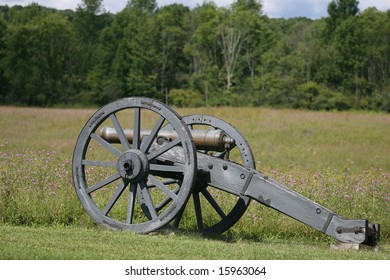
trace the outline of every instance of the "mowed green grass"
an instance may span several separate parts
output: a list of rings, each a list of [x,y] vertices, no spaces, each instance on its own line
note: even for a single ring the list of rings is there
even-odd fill
[[[129,233],[105,231],[98,228],[81,207],[73,190],[71,178],[71,161],[74,144],[82,127],[95,110],[71,109],[40,109],[34,108],[0,107],[0,226],[0,259],[195,259],[258,259],[387,259],[390,240],[390,178],[390,115],[381,113],[351,112],[319,112],[254,108],[212,108],[178,109],[178,114],[210,114],[230,122],[247,138],[256,160],[257,169],[280,181],[295,190],[346,217],[367,219],[382,225],[381,252],[334,252],[329,249],[329,243],[335,241],[296,221],[254,202],[236,225],[218,239],[205,239],[190,230],[141,236]],[[142,244],[150,249],[143,250],[134,244]]]
[[[152,234],[142,235],[131,233],[81,227],[33,227],[11,226],[0,226],[0,259],[30,259],[82,260],[86,259],[129,260],[202,260],[206,259],[215,260],[277,260],[281,259],[314,260],[340,259],[355,260],[390,260],[390,245],[381,246],[378,252],[374,251],[370,247],[365,247],[358,251],[341,251],[331,250],[329,244],[321,242],[289,240],[285,239],[275,240],[266,240],[258,242],[242,239],[206,239],[198,234],[164,230]]]

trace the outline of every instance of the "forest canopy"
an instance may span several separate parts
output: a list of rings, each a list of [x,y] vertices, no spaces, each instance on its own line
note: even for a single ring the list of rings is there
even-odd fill
[[[101,0],[82,0],[75,11],[50,9],[34,3],[27,6],[0,6],[0,104],[38,106],[99,106],[119,98],[129,96],[147,96],[178,106],[261,106],[299,108],[317,110],[340,110],[357,109],[390,111],[390,10],[384,13],[372,7],[360,12],[357,0],[337,0],[329,1],[327,17],[314,20],[306,18],[277,19],[266,17],[261,0],[236,0],[228,7],[218,7],[213,1],[207,1],[191,9],[181,4],[173,4],[159,8],[155,0],[130,0],[123,10],[115,14],[106,11]]]

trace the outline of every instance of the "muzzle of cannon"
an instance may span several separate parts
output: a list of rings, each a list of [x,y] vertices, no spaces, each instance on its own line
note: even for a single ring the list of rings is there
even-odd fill
[[[126,230],[141,233],[148,233],[167,226],[180,227],[196,229],[205,234],[220,234],[234,225],[245,212],[252,199],[308,225],[342,242],[363,244],[374,246],[380,237],[380,225],[364,219],[347,219],[294,191],[256,170],[254,158],[247,141],[233,126],[218,118],[206,115],[193,115],[181,117],[171,109],[162,103],[149,98],[138,97],[122,99],[111,103],[98,110],[87,122],[81,131],[74,150],[72,166],[74,187],[82,206],[97,223],[108,228]],[[196,220],[196,224],[189,224],[188,220]]]

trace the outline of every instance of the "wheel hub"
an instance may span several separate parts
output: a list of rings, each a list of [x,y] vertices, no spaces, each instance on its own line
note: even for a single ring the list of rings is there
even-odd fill
[[[139,182],[144,179],[147,175],[149,170],[149,165],[148,160],[145,154],[139,150],[134,149],[130,149],[121,155],[118,160],[117,166],[119,173],[122,178],[130,181],[131,182]]]

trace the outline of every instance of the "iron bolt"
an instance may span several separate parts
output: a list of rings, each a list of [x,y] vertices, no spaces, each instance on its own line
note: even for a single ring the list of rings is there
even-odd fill
[[[360,231],[359,227],[354,227],[354,230],[355,234],[358,234]]]
[[[208,166],[209,169],[213,169],[213,164],[209,163]]]
[[[245,174],[241,174],[240,177],[241,179],[245,179]]]
[[[225,164],[223,164],[223,169],[226,170],[228,169],[228,166]]]

